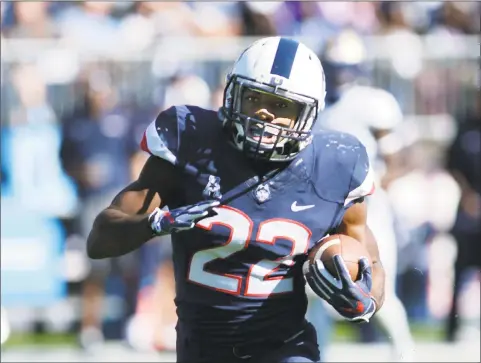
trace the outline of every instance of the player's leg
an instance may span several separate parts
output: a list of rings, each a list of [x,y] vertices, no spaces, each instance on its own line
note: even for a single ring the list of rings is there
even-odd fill
[[[175,329],[176,319],[174,299],[175,295],[172,268],[171,263],[170,236],[164,236],[155,238],[142,246],[138,251],[139,263],[137,263],[137,271],[140,276],[136,293],[136,309],[127,326],[128,332],[127,338],[131,346],[141,350],[154,348],[159,351],[166,350],[175,350],[176,336]]]
[[[261,354],[258,358],[253,358],[249,363],[310,363],[319,362],[320,358],[315,327],[311,324],[307,324],[303,330],[303,331],[286,340],[276,349],[272,349],[272,351],[265,354]]]
[[[394,219],[391,212],[389,202],[383,190],[379,190],[370,198],[368,206],[368,224],[377,240],[382,263],[386,272],[385,293],[385,301],[382,308],[374,317],[374,321],[381,327],[390,338],[390,341],[393,347],[396,360],[409,361],[413,361],[414,344],[409,325],[406,311],[402,303],[396,294],[395,289],[395,284],[397,272],[397,247],[396,238],[394,230]]]
[[[104,287],[107,276],[110,270],[110,260],[95,260],[91,265],[90,273],[82,283],[81,300],[81,314],[79,342],[82,348],[88,350],[96,348],[103,343],[102,322],[102,314],[104,299]]]
[[[243,363],[252,363],[252,361],[248,358],[239,357],[234,354],[234,348],[230,345],[220,345],[212,342],[205,338],[201,337],[180,321],[177,322],[176,329],[177,334],[176,341],[176,363],[212,363],[216,362]]]
[[[378,324],[386,333],[390,340],[394,350],[395,359],[403,361],[413,361],[414,348],[414,344],[409,325],[406,311],[400,299],[396,294],[395,288],[396,270],[395,256],[389,256],[396,254],[391,252],[394,249],[389,249],[383,256],[381,253],[381,259],[385,265],[386,270],[385,297],[384,305],[374,317],[374,322]]]
[[[105,283],[107,278],[111,272],[111,259],[95,260],[89,259],[91,270],[82,284],[81,301],[81,322],[79,340],[80,345],[85,349],[90,349],[98,347],[103,341],[102,326],[103,318],[102,314],[103,308]],[[78,220],[79,224],[79,232],[85,241],[90,231],[96,216],[105,206],[109,204],[117,192],[112,191],[101,196],[91,196],[83,199]]]
[[[154,330],[154,343],[157,350],[175,350],[176,334],[175,327],[177,320],[176,309],[174,301],[175,299],[175,285],[170,236],[159,237],[157,244],[158,250],[158,262],[155,271],[155,279],[153,283],[152,298],[157,303],[153,306]]]
[[[320,355],[320,362],[325,361],[325,352],[330,341],[334,323],[333,318],[330,314],[324,300],[312,292],[309,287],[308,299],[309,297],[309,302],[307,314],[307,320],[315,327]]]
[[[451,306],[446,323],[445,339],[449,342],[454,342],[460,325],[459,310],[460,295],[467,281],[467,272],[469,272],[470,267],[480,266],[479,261],[481,254],[480,248],[478,245],[481,239],[481,235],[466,233],[460,233],[459,231],[455,231],[452,236],[456,239],[457,247],[457,254],[454,266],[454,277]]]
[[[460,292],[462,288],[463,277],[465,269],[465,266],[456,262],[454,270],[454,278],[452,298],[452,302],[450,310],[448,316],[446,327],[446,341],[451,342],[455,342],[455,337],[459,327],[459,298]]]
[[[388,293],[386,285],[386,290],[385,301],[383,307],[375,316],[374,320],[386,333],[390,339],[393,348],[394,358],[397,361],[411,362],[414,361],[414,342],[411,334],[406,311],[400,299],[396,295],[394,290]]]
[[[102,331],[102,315],[104,300],[104,295],[105,283],[111,269],[111,259],[105,259],[103,260],[89,260],[90,266],[90,270],[83,282],[81,288],[81,312],[80,329],[78,341],[81,347],[86,350],[98,349],[103,343],[104,339]],[[85,242],[94,218],[93,202],[84,199],[79,217],[80,229],[80,233]]]

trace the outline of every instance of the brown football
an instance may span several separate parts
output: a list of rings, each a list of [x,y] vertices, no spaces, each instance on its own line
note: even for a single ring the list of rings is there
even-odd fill
[[[366,257],[372,266],[372,262],[368,252],[363,244],[357,240],[349,236],[341,234],[335,234],[324,238],[315,246],[311,250],[308,255],[308,259],[312,264],[317,258],[322,261],[329,272],[336,274],[335,268],[332,262],[332,257],[336,255],[341,255],[349,271],[351,277],[354,282],[358,279],[359,265],[359,259],[362,257]]]

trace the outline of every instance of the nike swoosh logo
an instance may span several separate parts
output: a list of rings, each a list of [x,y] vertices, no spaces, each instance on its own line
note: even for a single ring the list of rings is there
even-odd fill
[[[297,212],[309,209],[314,207],[316,205],[311,205],[299,206],[297,205],[297,201],[296,201],[291,204],[291,209],[293,212]]]

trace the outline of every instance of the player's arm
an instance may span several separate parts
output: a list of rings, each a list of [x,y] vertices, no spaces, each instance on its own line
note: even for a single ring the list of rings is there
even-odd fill
[[[341,316],[352,322],[368,322],[376,312],[382,306],[384,298],[384,270],[380,262],[377,244],[372,233],[366,224],[366,206],[364,201],[359,200],[347,209],[340,224],[334,232],[351,236],[365,245],[373,262],[372,268],[366,257],[362,257],[359,262],[359,273],[356,282],[352,280],[345,263],[340,255],[332,256],[332,262],[336,271],[332,273],[326,269],[323,262],[317,259],[315,264],[306,263],[303,268],[307,281],[315,293],[326,300]]]
[[[136,249],[156,235],[163,235],[190,229],[194,227],[196,221],[208,215],[212,208],[218,205],[218,201],[203,201],[192,205],[182,206],[183,197],[182,188],[182,177],[186,173],[179,159],[179,140],[183,139],[183,134],[179,133],[179,121],[182,117],[178,115],[176,107],[172,107],[160,113],[156,119],[149,125],[144,133],[141,143],[141,149],[151,155],[144,166],[137,180],[121,191],[114,199],[110,206],[100,213],[95,220],[87,242],[88,254],[90,258],[97,259],[120,256],[130,252]],[[170,211],[160,210],[164,206],[169,206]]]
[[[161,195],[167,196],[175,193],[176,174],[173,166],[156,157],[151,156],[144,166],[137,180],[126,187],[115,197],[111,204],[96,217],[87,241],[87,253],[90,258],[97,259],[120,256],[135,250],[154,236],[148,216],[157,208],[166,204],[162,199]]]
[[[364,244],[368,252],[369,252],[372,263],[372,283],[371,294],[374,298],[376,302],[376,309],[379,310],[383,304],[384,299],[385,272],[381,261],[377,242],[372,232],[366,223],[367,219],[367,208],[366,203],[364,200],[363,202],[354,204],[347,210],[341,223],[337,230],[338,233],[349,235]]]
[[[345,263],[340,255],[333,256],[332,261],[336,271],[328,271],[321,260],[317,260],[314,264],[306,262],[303,268],[308,282],[314,292],[324,299],[342,316],[346,319],[353,322],[368,322],[377,310],[382,305],[384,292],[384,271],[380,263],[377,245],[372,233],[366,225],[367,214],[364,199],[374,192],[374,176],[364,147],[355,139],[344,138],[343,143],[352,142],[352,154],[346,153],[337,154],[338,165],[345,166],[336,170],[336,177],[341,180],[348,176],[350,181],[347,195],[342,195],[342,200],[344,209],[340,223],[336,225],[334,233],[346,234],[365,244],[372,260],[375,261],[375,267],[370,265],[367,258],[361,258],[359,262],[359,273],[356,282],[352,280]]]

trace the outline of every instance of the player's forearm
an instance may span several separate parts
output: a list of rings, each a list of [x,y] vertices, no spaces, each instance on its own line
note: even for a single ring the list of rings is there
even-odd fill
[[[116,209],[111,208],[107,208],[99,214],[95,220],[87,241],[87,252],[89,257],[93,259],[99,259],[120,256],[128,253],[138,248],[153,237],[153,232],[150,226],[147,215],[130,215]]]
[[[381,308],[384,302],[385,280],[385,271],[380,261],[373,262],[372,271],[373,271],[372,282],[373,283],[371,292],[372,296],[376,299],[376,306],[378,311]]]

